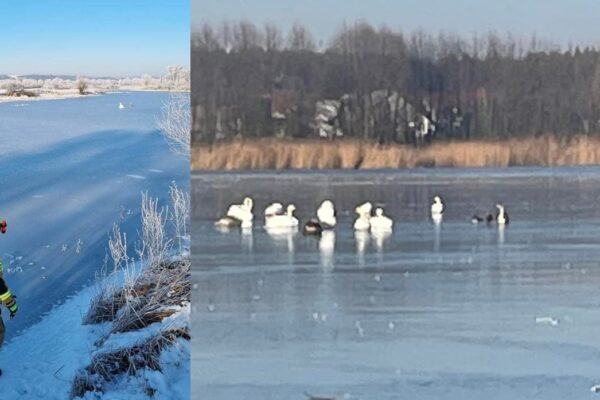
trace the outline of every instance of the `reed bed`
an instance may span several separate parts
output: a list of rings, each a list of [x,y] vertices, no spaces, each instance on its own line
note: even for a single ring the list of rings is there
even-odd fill
[[[356,140],[327,141],[323,140],[290,140],[274,139],[240,140],[214,144],[210,146],[196,146],[192,148],[192,166],[194,170],[319,169],[368,169],[391,168],[440,167],[486,167],[593,165],[600,164],[600,138],[584,136],[576,136],[570,139],[562,139],[549,135],[538,137],[512,139],[501,141],[467,141],[439,142],[432,145],[418,148],[408,145],[380,145],[372,142]]]

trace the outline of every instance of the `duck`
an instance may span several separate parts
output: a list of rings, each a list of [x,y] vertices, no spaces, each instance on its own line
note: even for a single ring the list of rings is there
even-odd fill
[[[253,206],[253,200],[249,197],[245,197],[242,204],[234,204],[230,205],[226,214],[214,223],[216,226],[224,228],[231,228],[236,227],[247,228],[251,228],[253,223],[253,216],[252,212]]]
[[[355,221],[354,226],[355,231],[366,231],[370,229],[370,224],[372,204],[370,202],[366,202],[356,207],[355,211],[359,216]]]
[[[324,229],[318,218],[310,218],[305,224],[303,228],[303,233],[304,235],[315,236],[320,236],[322,233]]]
[[[498,212],[496,216],[496,221],[498,225],[508,225],[510,221],[510,218],[503,205],[499,204],[496,204],[496,208],[498,209]]]
[[[294,216],[294,212],[296,208],[294,204],[289,204],[286,209],[286,213],[279,215],[274,215],[268,218],[265,222],[265,227],[269,229],[278,229],[283,228],[285,229],[298,227],[299,223],[298,219]]]
[[[431,206],[431,216],[434,222],[438,223],[441,222],[443,215],[444,209],[444,205],[440,196],[436,195],[434,198],[434,201]]]
[[[478,216],[480,215],[475,214],[472,216],[471,221],[473,224],[477,224],[482,222],[484,221],[488,224],[492,223],[495,219],[495,217],[490,213],[489,212],[485,218]]]
[[[372,231],[376,230],[383,231],[388,231],[392,229],[393,223],[392,219],[384,215],[384,212],[382,208],[375,208],[375,216],[370,218],[370,227]]]
[[[337,223],[335,207],[331,200],[324,200],[319,207],[317,211],[317,217],[318,221],[323,229],[333,229]]]

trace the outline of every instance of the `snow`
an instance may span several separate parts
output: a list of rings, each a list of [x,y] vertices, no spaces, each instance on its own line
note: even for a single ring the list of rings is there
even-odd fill
[[[3,371],[0,387],[0,399],[25,398],[65,399],[70,389],[71,379],[79,368],[83,368],[89,360],[94,339],[104,328],[100,326],[81,326],[82,315],[87,311],[93,288],[88,288],[53,310],[39,323],[30,328],[22,335],[4,346],[0,354],[0,367]]]
[[[190,305],[181,308],[178,312],[160,323],[154,324],[140,331],[111,335],[99,351],[93,344],[106,334],[109,325],[81,325],[82,316],[87,312],[91,300],[95,293],[95,287],[89,287],[69,299],[62,305],[55,308],[39,323],[33,326],[4,346],[0,355],[3,374],[0,378],[0,399],[16,399],[20,398],[35,399],[62,400],[67,399],[71,389],[71,384],[77,372],[88,365],[93,355],[101,351],[113,350],[125,346],[129,346],[146,338],[160,329],[189,324]],[[149,399],[140,388],[148,385],[157,390],[155,399],[189,399],[189,364],[190,344],[181,339],[176,346],[164,351],[161,355],[162,372],[148,370],[134,377],[125,378],[112,386],[114,390],[105,394],[101,399]],[[87,399],[99,399],[90,394]]]

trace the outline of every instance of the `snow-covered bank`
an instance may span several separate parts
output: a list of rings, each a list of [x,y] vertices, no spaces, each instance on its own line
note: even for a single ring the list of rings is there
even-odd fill
[[[68,99],[73,98],[81,98],[90,96],[104,94],[99,92],[88,93],[84,95],[79,94],[76,90],[57,90],[53,91],[36,93],[36,96],[14,96],[0,95],[0,103],[26,102],[33,101],[58,100]]]
[[[0,103],[4,102],[46,100],[61,99],[83,97],[90,95],[118,91],[190,91],[190,75],[189,71],[179,66],[168,66],[163,76],[156,76],[144,75],[139,77],[113,78],[99,78],[67,76],[65,77],[36,75],[24,76],[6,76],[0,80]]]
[[[81,94],[76,90],[72,89],[64,90],[56,90],[40,92],[36,92],[36,96],[28,97],[30,96],[12,96],[0,95],[0,103],[18,103],[36,101],[59,100],[83,98],[87,98],[92,96],[96,96],[115,93],[130,92],[167,92],[170,90],[157,88],[148,88],[137,86],[129,87],[105,91],[101,90],[88,91],[86,94]],[[182,90],[176,90],[176,92],[180,92]]]
[[[95,346],[110,330],[110,322],[97,325],[82,325],[82,318],[87,313],[93,298],[96,294],[95,287],[88,287],[51,311],[42,321],[27,330],[4,346],[1,354],[3,374],[0,380],[0,399],[16,399],[20,398],[62,400],[69,398],[72,388],[73,380],[79,372],[89,365],[93,357],[99,354],[134,346],[162,330],[187,327],[189,323],[190,308],[188,304],[180,308],[171,316],[140,330],[110,335],[101,346]],[[190,345],[188,340],[179,340],[172,346],[161,352],[160,359],[160,371],[145,369],[138,370],[136,375],[118,377],[106,390],[103,396],[96,394],[88,394],[86,398],[118,399],[116,398],[143,399],[151,398],[148,394],[154,391],[154,398],[167,399],[189,399],[189,367]]]

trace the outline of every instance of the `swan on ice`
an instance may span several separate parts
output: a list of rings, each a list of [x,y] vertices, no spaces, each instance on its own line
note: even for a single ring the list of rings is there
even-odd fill
[[[434,197],[434,201],[431,206],[431,216],[433,221],[439,224],[442,220],[444,209],[444,205],[440,196],[437,195]]]
[[[291,228],[296,228],[299,223],[298,219],[294,216],[294,212],[296,209],[293,204],[289,204],[286,209],[286,213],[281,215],[274,215],[268,218],[265,222],[265,227],[270,229]]]
[[[215,222],[215,226],[223,228],[228,228],[235,227],[248,228],[252,227],[253,219],[252,209],[253,207],[253,201],[250,197],[246,197],[241,204],[232,204],[228,209],[226,215]]]
[[[359,216],[355,221],[354,226],[355,231],[366,231],[370,229],[370,224],[372,205],[369,201],[365,203],[360,205],[356,207],[355,211]]]

